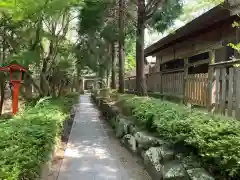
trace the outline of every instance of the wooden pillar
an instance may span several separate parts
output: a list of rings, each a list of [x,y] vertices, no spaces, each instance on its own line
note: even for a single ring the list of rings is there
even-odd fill
[[[17,83],[13,83],[13,94],[12,107],[12,111],[13,115],[16,115],[17,111],[18,113],[18,108],[19,94],[19,89],[21,85],[21,83],[19,82],[15,82]]]
[[[212,110],[213,96],[213,82],[214,68],[213,66],[209,66],[208,73],[208,84],[207,91],[208,89],[207,107],[209,112],[213,111]],[[211,50],[210,52],[209,50],[209,65],[214,64],[215,62],[215,50]]]
[[[187,81],[188,75],[188,57],[184,58],[184,73],[183,88],[183,97],[182,101],[183,105],[185,103],[187,103],[187,99],[186,101],[187,97],[187,93],[188,95],[186,88]]]
[[[162,80],[162,72],[161,68],[162,64],[162,56],[160,56],[159,70],[160,74],[160,93],[162,96],[163,92],[163,88],[162,83],[163,85]]]

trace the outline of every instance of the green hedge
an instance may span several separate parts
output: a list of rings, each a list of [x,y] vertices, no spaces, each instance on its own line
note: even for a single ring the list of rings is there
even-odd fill
[[[0,123],[0,141],[1,139],[0,148],[0,179],[7,180],[30,180],[34,179],[39,175],[41,167],[49,158],[55,144],[60,137],[64,120],[66,120],[72,106],[78,98],[76,98],[76,94],[72,94],[65,97],[60,98],[56,99],[46,99],[39,103],[34,107],[27,107],[25,111],[12,119],[5,122]]]
[[[222,116],[212,116],[204,111],[196,110],[190,110],[189,108],[169,102],[147,97],[139,97],[131,95],[121,95],[116,104],[121,108],[125,115],[131,115],[135,117],[136,122],[148,129],[150,131],[155,131],[161,136],[175,142],[182,142],[196,149],[197,153],[208,166],[208,168],[212,170],[219,175],[225,177],[234,177],[235,179],[239,179],[240,173],[240,122],[233,119]]]

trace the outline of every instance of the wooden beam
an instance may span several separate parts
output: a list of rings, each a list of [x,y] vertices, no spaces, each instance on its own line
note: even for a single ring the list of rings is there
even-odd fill
[[[186,100],[185,99],[187,98],[187,90],[186,89],[187,85],[186,82],[187,84],[188,70],[188,58],[184,58],[184,73],[183,88],[183,95],[184,99],[183,97],[183,103],[188,103],[184,101]]]
[[[213,85],[213,81],[214,67],[210,66],[213,64],[214,64],[215,60],[215,50],[211,50],[209,53],[209,61],[210,65],[209,63],[208,76],[208,103],[207,101],[208,111],[211,112],[212,110],[212,95]]]
[[[181,69],[175,69],[162,71],[162,74],[170,73],[177,72],[183,72],[184,70],[184,68],[179,68]]]
[[[220,62],[218,63],[210,63],[209,66],[215,66],[213,67],[218,66],[231,65],[237,64],[240,63],[240,59],[232,59],[234,60]]]
[[[162,78],[163,80],[162,76],[161,65],[162,60],[162,56],[160,56],[159,68],[160,74],[160,93],[163,93],[163,85]]]
[[[195,66],[193,67],[199,66],[203,64],[208,64],[209,63],[209,59],[205,59],[207,60],[201,60],[197,62],[192,63],[188,63],[188,67],[190,67]]]

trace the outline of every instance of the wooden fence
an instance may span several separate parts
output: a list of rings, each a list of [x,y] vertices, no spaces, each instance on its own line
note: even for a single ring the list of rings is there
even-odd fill
[[[162,86],[161,84],[162,89],[161,91],[163,95],[170,95],[179,97],[183,97],[183,90],[184,76],[184,72],[176,72],[174,73],[170,73],[162,74]]]
[[[147,75],[146,76],[146,80],[147,88],[149,92],[156,92],[160,93],[164,96],[173,96],[182,99],[185,103],[189,103],[200,106],[207,107],[207,92],[208,74],[196,74],[188,75],[184,80],[184,73],[185,72],[181,71],[180,72],[166,73],[160,73],[160,72]],[[126,89],[131,90],[136,90],[136,82],[135,77],[130,78],[132,79],[126,79],[125,82]]]
[[[240,68],[234,67],[229,67],[231,68],[225,67],[215,67],[214,70],[213,80],[212,87],[212,103],[213,107],[212,111],[214,112],[224,114],[222,115],[234,116],[238,118],[240,117],[240,111],[239,107],[240,103]]]
[[[208,87],[208,74],[206,73],[202,73],[204,74],[192,74],[188,75],[185,79],[185,86],[184,102],[187,103],[191,103],[191,104],[200,106],[207,107],[207,103]]]
[[[128,79],[125,79],[125,88],[132,91],[132,90],[136,90],[136,81],[135,77],[132,77]]]
[[[155,73],[152,73],[147,75],[146,77],[146,81],[147,87],[149,92],[160,92],[161,88],[161,73],[159,72]]]
[[[188,74],[182,71],[165,73],[163,72],[154,73],[146,76],[148,91],[161,93],[163,95],[167,95],[178,96],[182,97],[186,105],[188,103],[204,107],[208,107],[208,110],[214,113],[220,113],[224,115],[236,117],[238,119],[240,119],[240,66],[239,68],[240,60],[230,60],[211,64],[210,63],[208,73],[198,74]],[[135,81],[135,76],[133,78],[126,80],[126,87],[130,90],[136,90]]]

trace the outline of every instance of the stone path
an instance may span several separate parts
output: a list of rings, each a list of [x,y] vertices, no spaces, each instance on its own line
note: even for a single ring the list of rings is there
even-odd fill
[[[97,109],[93,105],[90,100],[89,95],[84,95],[80,97],[79,111],[76,113],[71,133],[69,139],[68,146],[66,150],[64,155],[64,159],[59,172],[58,180],[150,180],[150,178],[142,166],[138,164],[128,151],[120,145],[117,139],[116,140],[112,134],[111,136],[111,130],[104,121],[100,119],[100,115]]]

